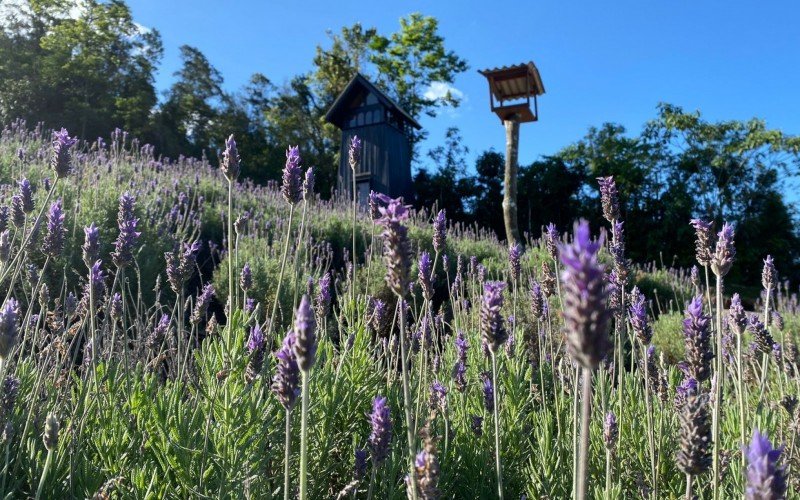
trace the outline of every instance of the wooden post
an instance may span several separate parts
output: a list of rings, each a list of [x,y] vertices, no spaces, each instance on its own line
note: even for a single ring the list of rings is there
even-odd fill
[[[504,124],[506,133],[506,148],[504,182],[504,197],[502,202],[506,236],[509,245],[514,245],[520,242],[517,213],[517,187],[518,165],[519,127],[519,121],[514,115],[508,119],[504,120]]]

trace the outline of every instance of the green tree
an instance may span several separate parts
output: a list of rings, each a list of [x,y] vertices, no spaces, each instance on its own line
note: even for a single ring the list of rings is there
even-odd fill
[[[475,185],[474,180],[466,175],[466,161],[465,157],[469,150],[465,145],[457,127],[449,127],[446,132],[444,145],[435,147],[428,152],[428,156],[437,168],[431,175],[425,167],[419,169],[414,178],[414,185],[416,194],[415,205],[419,208],[446,207],[448,218],[461,222],[471,222],[472,218],[470,212],[471,202],[475,195]]]
[[[130,9],[120,0],[101,2],[90,0],[81,3],[80,9],[71,11],[72,5],[50,0],[32,0],[7,6],[8,15],[0,34],[0,117],[4,122],[20,116],[30,121],[43,121],[50,127],[65,126],[82,137],[91,138],[106,134],[119,125],[135,135],[143,135],[148,127],[150,114],[157,101],[154,85],[153,73],[162,55],[161,39],[157,31],[143,29],[133,21]]]

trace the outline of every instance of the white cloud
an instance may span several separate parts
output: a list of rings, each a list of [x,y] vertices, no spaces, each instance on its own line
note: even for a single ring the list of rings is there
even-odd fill
[[[466,97],[464,93],[448,83],[438,81],[436,82],[432,82],[424,93],[424,97],[431,100],[444,99],[449,95],[463,102]]]

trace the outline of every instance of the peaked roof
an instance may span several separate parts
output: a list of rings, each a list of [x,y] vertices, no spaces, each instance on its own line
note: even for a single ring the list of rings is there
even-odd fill
[[[344,90],[337,98],[326,114],[325,119],[341,128],[345,120],[345,113],[353,99],[361,92],[365,90],[375,95],[381,104],[399,114],[416,129],[422,129],[421,125],[390,98],[362,75],[358,72],[348,84]]]
[[[516,65],[489,69],[478,71],[490,81],[490,89],[496,98],[500,100],[514,99],[524,97],[528,94],[537,96],[545,93],[545,91],[538,69],[533,62],[529,62]]]

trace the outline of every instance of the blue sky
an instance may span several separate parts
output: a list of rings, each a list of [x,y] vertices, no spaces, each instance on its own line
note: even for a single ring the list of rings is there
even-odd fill
[[[504,131],[498,119],[489,111],[487,82],[476,70],[532,60],[538,65],[547,92],[539,100],[540,122],[522,125],[519,163],[528,164],[542,154],[552,153],[582,137],[590,126],[616,121],[634,132],[655,115],[657,103],[668,102],[701,112],[709,119],[747,119],[755,116],[766,119],[768,126],[800,135],[800,28],[800,3],[790,1],[772,2],[714,1],[617,1],[593,2],[573,1],[499,2],[477,1],[289,1],[129,0],[136,22],[160,30],[166,54],[156,82],[160,90],[168,87],[179,64],[178,47],[184,43],[198,47],[224,75],[226,89],[235,90],[245,83],[253,72],[260,72],[279,85],[298,73],[309,71],[316,44],[327,43],[326,31],[359,22],[386,34],[397,31],[399,18],[416,11],[437,17],[447,46],[469,62],[471,68],[457,78],[453,86],[466,96],[460,109],[421,121],[430,134],[428,147],[441,141],[447,127],[458,126],[470,150],[470,165],[477,154],[491,147],[504,149]]]

